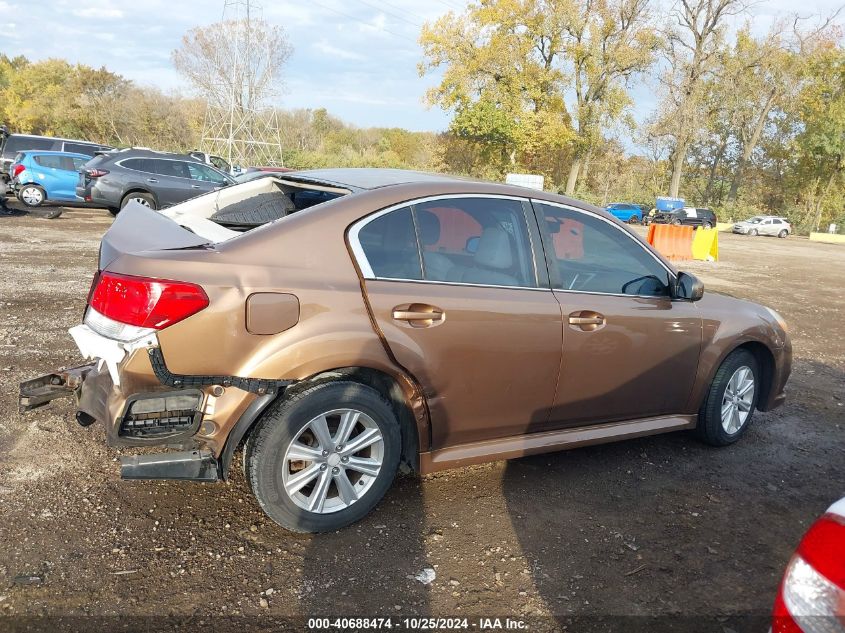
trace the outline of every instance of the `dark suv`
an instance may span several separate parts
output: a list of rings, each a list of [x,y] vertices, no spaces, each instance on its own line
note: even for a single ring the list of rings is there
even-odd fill
[[[220,171],[189,156],[142,149],[130,149],[101,154],[87,163],[80,171],[76,194],[85,201],[106,207],[115,214],[131,201],[136,201],[149,208],[159,209],[179,203],[193,197],[234,183],[234,179]]]
[[[93,157],[97,152],[113,149],[109,146],[78,140],[23,134],[11,134],[7,136],[0,135],[0,193],[3,193],[11,180],[9,169],[18,153],[29,150],[54,151],[82,154]]]
[[[701,226],[705,228],[711,228],[715,227],[717,220],[715,213],[710,208],[699,208],[686,207],[669,211],[660,211],[651,217],[651,222],[661,224]]]

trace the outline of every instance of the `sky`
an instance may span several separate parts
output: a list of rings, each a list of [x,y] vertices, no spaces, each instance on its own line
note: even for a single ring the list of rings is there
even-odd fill
[[[326,108],[334,115],[357,126],[395,126],[415,130],[441,131],[447,128],[450,115],[424,104],[424,92],[438,83],[436,73],[420,77],[417,68],[422,56],[417,40],[421,25],[451,10],[459,12],[466,2],[459,0],[258,0],[259,12],[270,23],[283,26],[295,51],[285,70],[285,88],[275,103],[284,108]],[[54,57],[98,67],[103,66],[143,85],[154,85],[166,91],[189,91],[188,86],[172,67],[170,53],[179,46],[181,37],[191,28],[221,20],[227,0],[41,0],[0,0],[0,52],[12,56],[21,54],[34,61]],[[796,0],[759,0],[733,26],[750,19],[754,31],[765,32],[776,18],[796,11]],[[642,122],[657,105],[653,87],[641,78],[631,86],[635,118]],[[843,0],[805,0],[800,3],[800,15],[829,15],[843,5]],[[230,14],[246,0],[228,0]]]

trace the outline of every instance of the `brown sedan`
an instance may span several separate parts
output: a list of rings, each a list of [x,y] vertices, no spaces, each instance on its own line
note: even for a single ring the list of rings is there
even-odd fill
[[[124,479],[169,478],[214,481],[227,479],[233,454],[243,444],[245,473],[261,505],[272,519],[293,531],[334,531],[364,516],[381,500],[401,464],[420,473],[688,428],[710,445],[725,446],[744,435],[755,409],[768,410],[781,405],[792,359],[784,320],[767,307],[704,291],[698,279],[676,270],[629,229],[599,208],[549,193],[406,171],[340,169],[274,174],[199,197],[161,212],[130,204],[105,235],[84,321],[69,331],[90,364],[50,374],[21,384],[21,410],[35,408],[61,395],[75,394],[80,424],[103,423],[111,446],[167,446],[163,452],[121,459]]]

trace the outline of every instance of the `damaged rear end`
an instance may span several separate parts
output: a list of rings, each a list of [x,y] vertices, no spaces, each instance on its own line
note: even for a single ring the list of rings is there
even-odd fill
[[[193,217],[191,230],[163,215],[137,204],[125,208],[101,241],[98,269],[89,292],[83,323],[68,330],[84,358],[91,362],[74,368],[58,370],[20,384],[19,411],[30,411],[59,398],[73,398],[76,403],[76,420],[85,427],[96,422],[103,423],[109,446],[142,446],[165,445],[171,452],[121,458],[121,476],[126,479],[188,479],[213,482],[224,476],[218,460],[224,440],[213,418],[218,412],[228,417],[242,413],[256,396],[274,393],[278,385],[263,384],[263,392],[227,389],[238,381],[234,376],[184,376],[170,372],[165,361],[159,336],[163,330],[184,322],[210,307],[210,299],[201,283],[156,274],[154,270],[184,271],[186,278],[203,269],[202,259],[213,256],[217,242],[238,234],[201,217]],[[150,274],[136,274],[147,269]]]

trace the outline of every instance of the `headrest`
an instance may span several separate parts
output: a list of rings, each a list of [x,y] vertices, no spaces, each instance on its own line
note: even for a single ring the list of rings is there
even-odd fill
[[[479,265],[495,269],[509,269],[513,263],[510,240],[508,234],[499,226],[485,228],[481,234],[477,250],[474,256],[474,262]]]
[[[430,211],[424,210],[418,210],[416,215],[417,219],[420,238],[424,246],[428,246],[436,244],[440,239],[441,228],[440,221],[437,215]]]

